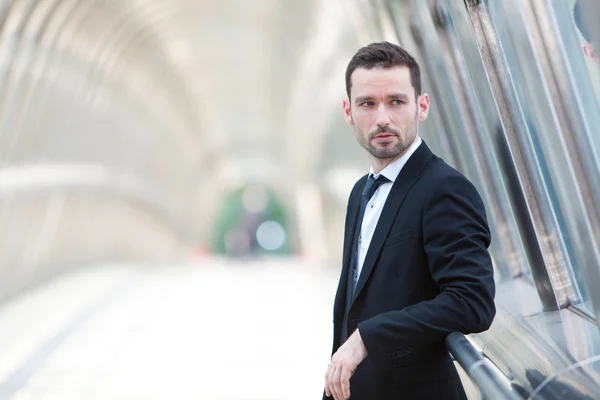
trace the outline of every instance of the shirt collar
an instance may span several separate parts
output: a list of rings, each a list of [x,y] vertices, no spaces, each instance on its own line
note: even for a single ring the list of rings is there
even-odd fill
[[[417,140],[415,144],[410,148],[408,152],[398,159],[388,165],[378,174],[374,174],[372,165],[371,167],[369,175],[373,175],[376,179],[381,175],[385,176],[388,179],[393,183],[397,177],[408,160],[421,144],[422,142],[421,138],[417,136]]]

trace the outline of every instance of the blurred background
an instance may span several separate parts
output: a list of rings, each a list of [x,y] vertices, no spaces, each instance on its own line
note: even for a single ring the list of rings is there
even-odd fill
[[[343,119],[344,71],[358,47],[385,39],[407,48],[421,63],[424,90],[433,98],[430,116],[419,132],[432,150],[471,179],[484,199],[494,240],[491,249],[498,286],[498,317],[489,332],[468,338],[506,379],[506,385],[525,398],[600,398],[600,341],[596,310],[600,310],[600,61],[600,6],[597,0],[12,0],[0,0],[0,327],[0,399],[319,399],[331,348],[333,299],[340,271],[343,228],[348,195],[355,181],[369,170],[367,157]],[[472,400],[482,396],[465,371],[460,371]]]

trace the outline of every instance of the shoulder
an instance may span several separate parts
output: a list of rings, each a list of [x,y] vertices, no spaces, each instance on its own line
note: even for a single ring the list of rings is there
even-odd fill
[[[460,193],[479,198],[479,194],[472,182],[459,171],[449,165],[441,158],[434,156],[432,161],[424,171],[422,176],[429,190],[432,195],[439,195],[456,194]]]

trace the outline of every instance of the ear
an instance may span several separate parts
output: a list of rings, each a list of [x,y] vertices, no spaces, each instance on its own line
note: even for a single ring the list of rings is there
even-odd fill
[[[600,64],[600,56],[592,43],[587,43],[583,45],[583,50],[585,55],[590,59],[595,62]]]
[[[345,116],[345,119],[348,124],[352,126],[354,125],[351,112],[351,107],[350,102],[348,99],[344,99],[342,103],[343,108]]]
[[[427,118],[429,110],[430,104],[430,99],[427,93],[424,93],[418,97],[417,102],[419,109],[419,122],[422,122]]]

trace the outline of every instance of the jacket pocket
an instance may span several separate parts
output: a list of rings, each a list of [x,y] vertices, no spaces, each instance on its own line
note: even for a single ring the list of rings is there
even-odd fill
[[[417,231],[413,230],[407,230],[399,232],[393,234],[387,238],[384,244],[384,248],[386,247],[390,247],[403,242],[416,239],[420,237],[420,235]]]

